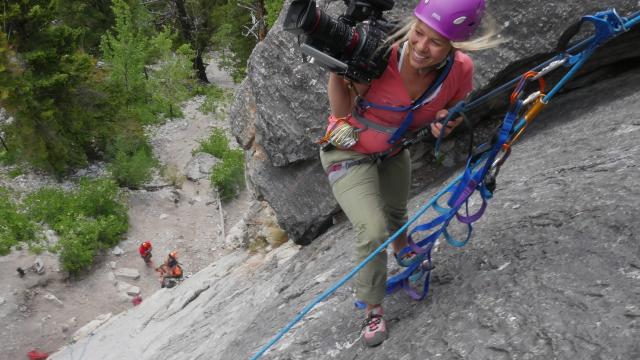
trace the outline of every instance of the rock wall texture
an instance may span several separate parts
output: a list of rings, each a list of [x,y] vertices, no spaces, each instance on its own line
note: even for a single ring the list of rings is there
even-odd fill
[[[400,292],[385,299],[390,338],[376,349],[364,348],[357,339],[363,314],[353,308],[354,292],[350,281],[317,306],[262,358],[267,359],[442,359],[447,360],[462,359],[607,359],[624,360],[640,358],[640,224],[637,220],[640,201],[640,141],[640,69],[630,69],[621,75],[584,87],[553,101],[518,143],[499,174],[497,190],[484,217],[477,223],[472,241],[462,249],[443,244],[437,246],[431,292],[425,301],[415,302]],[[290,242],[266,254],[231,253],[172,289],[163,289],[130,310],[116,316],[84,338],[52,355],[52,360],[81,359],[153,360],[174,359],[247,359],[296,316],[298,312],[352,269],[354,234],[347,221],[341,221],[308,246],[300,247]],[[428,187],[410,201],[413,212],[441,188],[441,182]]]
[[[233,132],[246,151],[248,181],[259,199],[268,201],[275,211],[281,226],[297,244],[307,244],[325,230],[330,223],[331,216],[339,211],[318,161],[318,148],[315,143],[324,133],[328,108],[326,93],[327,72],[318,66],[302,62],[296,37],[281,30],[284,12],[265,40],[256,47],[249,62],[249,75],[236,94],[236,101],[230,114]],[[638,8],[636,0],[613,0],[606,3],[594,0],[572,0],[542,3],[521,0],[503,1],[487,0],[488,10],[508,42],[494,49],[471,53],[476,65],[475,81],[478,94],[521,73],[549,58],[561,33],[583,15],[613,7],[625,16]],[[453,166],[464,160],[464,143],[457,144],[454,136],[445,164],[449,168],[439,169],[427,162],[423,171],[425,175],[416,185],[433,180],[450,171]],[[618,51],[603,51],[601,59],[591,63],[603,64],[637,57],[640,50],[629,42]],[[471,114],[473,121],[480,123],[477,133],[487,132],[495,124],[485,121],[504,100],[495,100]],[[397,1],[388,18],[401,18],[411,13],[416,1]],[[319,6],[327,13],[337,15],[344,11],[343,1],[318,1]]]

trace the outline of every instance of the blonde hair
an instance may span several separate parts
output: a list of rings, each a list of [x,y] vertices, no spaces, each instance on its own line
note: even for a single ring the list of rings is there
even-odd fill
[[[453,48],[465,51],[474,51],[487,49],[495,47],[507,41],[508,39],[500,37],[497,30],[497,26],[495,20],[489,16],[485,16],[481,25],[482,33],[478,36],[466,41],[457,42],[451,41],[450,42]],[[400,44],[408,40],[410,32],[415,26],[419,20],[414,14],[404,19],[403,25],[386,39],[385,44],[392,43],[393,46]]]

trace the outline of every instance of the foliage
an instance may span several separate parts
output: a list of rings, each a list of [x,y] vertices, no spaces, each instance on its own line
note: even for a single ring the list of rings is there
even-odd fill
[[[80,30],[81,34],[78,39],[80,47],[92,55],[99,55],[99,51],[100,37],[114,24],[114,16],[111,7],[112,0],[58,0],[56,3],[56,9],[60,19],[66,24]]]
[[[240,7],[236,1],[228,1],[223,1],[213,10],[212,15],[213,21],[219,25],[216,30],[211,39],[213,49],[217,50],[220,55],[219,64],[222,68],[230,73],[235,82],[240,82],[246,75],[246,71],[247,61],[251,53],[257,42],[257,39],[247,33],[247,27],[252,24],[251,13],[244,8]]]
[[[144,136],[131,134],[129,135],[121,135],[114,141],[108,150],[110,162],[109,167],[112,177],[116,180],[119,185],[135,189],[151,179],[153,168],[158,164],[153,156],[151,147]]]
[[[2,31],[0,31],[0,84],[12,85],[12,86],[16,84],[16,79],[13,75],[16,71],[16,67],[14,63],[15,55],[10,46],[9,45],[6,34]],[[0,86],[0,104],[4,100],[8,98],[12,87],[8,86]],[[6,19],[6,15],[2,17],[4,22]]]
[[[125,220],[127,216],[121,217],[126,214],[126,208],[120,200],[120,191],[116,185],[111,181],[107,179],[93,180],[84,179],[80,181],[79,188],[74,194],[75,201],[80,212],[86,216],[98,219],[102,217],[119,216],[121,220]]]
[[[36,221],[50,224],[55,229],[56,224],[60,219],[62,217],[71,214],[74,208],[74,199],[61,189],[53,188],[43,188],[29,195],[25,200],[25,205],[31,218]]]
[[[16,153],[11,151],[7,151],[3,149],[0,149],[0,164],[8,165],[12,165],[16,163]]]
[[[64,270],[72,274],[78,274],[92,265],[97,252],[97,241],[98,231],[95,221],[85,220],[77,221],[74,227],[60,239],[55,248],[59,251],[59,260]]]
[[[227,151],[229,151],[229,143],[225,133],[222,129],[214,128],[212,134],[205,140],[199,142],[200,146],[193,153],[202,152],[207,153],[217,158],[222,159]]]
[[[130,6],[122,0],[115,0],[113,8],[116,18],[114,27],[103,36],[101,47],[105,60],[109,65],[109,77],[107,81],[112,100],[122,107],[121,116],[132,118],[143,124],[156,123],[164,114],[170,118],[181,117],[179,103],[187,99],[194,82],[191,61],[194,55],[192,49],[187,45],[181,46],[174,52],[172,48],[176,36],[175,32],[167,28],[151,36],[144,24],[148,19],[148,15],[142,5]],[[158,62],[156,66],[147,66],[151,62]]]
[[[204,152],[212,155],[222,160],[222,162],[217,164],[212,171],[211,182],[218,190],[222,199],[226,201],[230,200],[235,197],[244,186],[244,155],[242,150],[238,149],[230,149],[228,140],[223,130],[216,128],[207,140],[200,142],[200,146],[195,152]]]
[[[76,191],[68,192],[58,189],[44,188],[27,196],[25,204],[31,219],[49,224],[61,237],[54,250],[60,252],[60,259],[63,269],[72,273],[77,273],[91,265],[98,250],[116,245],[120,240],[121,236],[128,230],[128,222],[127,209],[115,182],[107,179],[90,180],[82,179]]]
[[[247,62],[255,45],[266,36],[266,31],[274,25],[284,4],[284,0],[242,0],[238,1],[218,0],[218,5],[213,9],[212,16],[213,22],[219,25],[211,38],[212,48],[220,53],[219,65],[230,73],[235,82],[239,82],[246,76]]]
[[[14,2],[7,4],[0,16],[3,26],[0,43],[0,103],[16,120],[5,128],[7,143],[16,156],[27,160],[37,167],[60,175],[71,168],[86,163],[95,131],[100,128],[93,122],[97,119],[83,106],[82,97],[88,82],[92,77],[94,66],[92,59],[77,46],[81,31],[56,20],[55,0],[38,0],[27,3]]]
[[[216,2],[215,0],[157,0],[145,2],[145,6],[148,8],[149,12],[154,14],[154,22],[158,28],[167,27],[175,30],[178,35],[177,39],[177,44],[185,44],[190,46],[194,53],[190,60],[192,72],[196,75],[196,78],[203,82],[208,82],[206,75],[206,70],[203,57],[209,45],[211,35],[215,28],[215,24],[211,20],[210,14]]]
[[[167,114],[170,118],[183,116],[180,111],[179,103],[188,99],[192,94],[191,89],[193,89],[195,84],[192,67],[190,60],[195,54],[188,44],[181,45],[174,53],[171,49],[171,42],[168,41],[161,50],[161,54],[160,61],[161,67],[157,70],[150,72],[148,86],[153,89],[152,96],[153,100],[158,106],[162,113]],[[159,35],[156,40],[162,36],[167,36],[168,40],[170,35],[167,31]]]
[[[7,255],[10,251],[11,247],[21,242],[33,243],[35,239],[35,226],[24,214],[20,213],[11,200],[7,190],[0,188],[0,255]]]
[[[15,178],[23,174],[24,173],[22,168],[18,167],[15,167],[8,172],[8,176],[11,178]]]
[[[235,197],[244,186],[244,155],[242,150],[234,149],[225,153],[222,163],[217,164],[212,171],[211,181],[218,190],[222,199],[226,201],[230,200]]]
[[[103,57],[109,66],[109,75],[107,82],[112,98],[132,113],[136,112],[135,106],[147,102],[149,95],[146,88],[145,69],[145,58],[149,46],[148,39],[138,26],[137,20],[142,16],[143,10],[140,6],[132,8],[122,0],[114,0],[112,8],[115,15],[115,24],[112,29],[103,35],[100,47],[102,51]]]
[[[214,84],[208,85],[202,85],[198,86],[196,90],[196,94],[205,96],[205,100],[199,108],[202,113],[207,114],[214,112],[217,106],[218,106],[222,103],[227,103],[232,99],[232,95],[230,92],[223,89],[219,87]]]
[[[284,4],[284,0],[265,0],[265,8],[267,13],[266,20],[267,26],[269,29],[273,27],[282,9]]]
[[[0,161],[7,163],[28,162],[32,165],[60,176],[91,161],[103,158],[108,147],[126,130],[161,121],[165,117],[182,117],[178,104],[189,96],[202,90],[195,86],[194,65],[198,70],[198,77],[202,79],[203,66],[202,55],[208,50],[217,50],[221,66],[230,72],[237,83],[245,76],[247,60],[257,41],[263,37],[264,26],[254,29],[257,23],[272,26],[282,6],[282,0],[243,0],[239,2],[226,0],[159,0],[151,2],[132,0],[27,0],[4,2],[0,18],[0,104],[17,120],[1,129],[9,149],[0,151]],[[209,111],[215,108],[221,94],[218,88],[206,88],[207,99],[201,110]],[[100,62],[91,56],[100,57]]]

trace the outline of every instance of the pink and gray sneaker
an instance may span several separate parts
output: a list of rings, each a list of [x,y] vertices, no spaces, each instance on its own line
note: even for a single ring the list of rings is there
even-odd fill
[[[380,345],[383,341],[387,339],[388,334],[385,321],[383,318],[383,311],[382,307],[376,307],[370,311],[368,315],[363,324],[362,336],[362,340],[365,346],[370,347],[374,347]]]

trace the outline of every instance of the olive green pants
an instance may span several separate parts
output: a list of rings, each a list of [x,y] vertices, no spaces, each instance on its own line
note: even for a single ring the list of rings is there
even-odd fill
[[[403,151],[379,163],[367,162],[350,167],[345,172],[344,167],[329,173],[329,177],[335,198],[350,221],[357,235],[356,249],[357,263],[361,262],[407,221],[407,203],[411,177],[411,166],[409,150]],[[370,305],[380,304],[384,298],[387,276],[387,251],[383,251],[358,272],[356,279],[356,294],[359,299]],[[331,165],[346,161],[362,159],[365,155],[351,151],[333,150],[319,153],[325,173]]]

